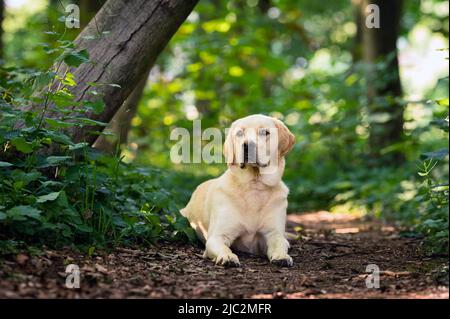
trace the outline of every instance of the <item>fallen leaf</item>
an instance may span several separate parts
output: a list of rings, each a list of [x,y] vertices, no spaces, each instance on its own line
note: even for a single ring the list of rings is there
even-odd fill
[[[16,260],[18,264],[22,265],[26,264],[29,259],[29,256],[26,255],[22,253],[20,253],[16,256]]]
[[[106,274],[108,274],[108,270],[104,267],[101,265],[96,263],[95,265],[95,269],[101,273]]]

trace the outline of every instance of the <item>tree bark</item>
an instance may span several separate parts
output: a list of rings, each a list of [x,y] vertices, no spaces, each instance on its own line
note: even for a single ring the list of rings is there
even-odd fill
[[[369,142],[372,156],[381,159],[384,164],[398,164],[404,159],[402,154],[398,149],[385,153],[386,148],[401,141],[403,136],[403,106],[397,101],[402,95],[396,44],[399,32],[402,4],[402,0],[362,0],[361,6],[362,14],[362,31],[363,57],[368,66],[367,73],[367,94],[371,121],[370,125]],[[366,8],[370,3],[379,6],[380,20],[380,28],[369,28],[366,24],[367,13]],[[386,66],[381,68],[379,62],[383,62]]]
[[[5,8],[3,0],[0,0],[0,65],[2,64],[3,56],[4,56],[3,51],[3,28],[2,24],[4,19],[4,8]]]
[[[261,13],[266,14],[270,8],[271,6],[271,0],[260,0],[258,3],[258,7],[261,12]]]
[[[81,115],[91,119],[108,123],[139,82],[145,72],[152,67],[156,59],[176,31],[194,8],[198,0],[135,0],[131,1],[121,0],[108,0],[96,15],[75,40],[75,44],[78,49],[85,49],[89,52],[91,63],[84,63],[77,68],[70,70],[73,74],[77,84],[71,90],[75,97],[76,101],[92,100],[90,83],[103,84],[94,88],[102,94],[105,105],[104,111],[98,115],[91,112]],[[101,127],[95,126],[88,126],[81,128],[69,128],[64,131],[70,135],[75,142],[85,141],[91,144],[96,140],[97,136],[88,131],[101,131]],[[50,106],[45,116],[56,118],[64,117],[55,107]],[[80,111],[74,110],[71,116],[81,116]],[[86,36],[96,36],[93,41]]]
[[[356,33],[354,38],[352,50],[351,51],[353,64],[354,63],[361,61],[362,57],[362,33],[364,26],[365,21],[364,20],[364,16],[362,11],[361,4],[362,0],[352,0],[353,11],[356,27]]]
[[[105,131],[106,132],[115,134],[111,138],[104,135],[99,136],[93,145],[93,147],[113,155],[116,151],[118,146],[126,144],[128,140],[128,136],[131,126],[131,122],[136,113],[149,76],[150,70],[148,70],[133,91],[114,116]]]

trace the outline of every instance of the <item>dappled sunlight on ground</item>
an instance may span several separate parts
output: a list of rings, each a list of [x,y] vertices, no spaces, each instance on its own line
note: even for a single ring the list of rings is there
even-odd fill
[[[301,225],[307,229],[319,229],[332,231],[337,234],[347,234],[356,233],[375,227],[379,228],[383,231],[394,231],[394,228],[387,226],[383,226],[380,222],[370,221],[361,214],[356,214],[334,213],[326,211],[319,211],[317,212],[288,215],[288,223],[295,227],[296,224]]]
[[[288,221],[290,222],[302,224],[308,227],[317,228],[315,227],[326,228],[333,228],[339,225],[347,224],[361,219],[360,215],[347,214],[339,213],[333,213],[326,211],[319,211],[317,212],[308,213],[300,214],[294,214],[288,215]]]

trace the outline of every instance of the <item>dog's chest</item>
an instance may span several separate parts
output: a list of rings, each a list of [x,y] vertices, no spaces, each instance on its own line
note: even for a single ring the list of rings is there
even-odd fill
[[[266,245],[264,239],[262,235],[258,233],[247,233],[247,232],[242,234],[236,239],[232,245],[233,248],[239,251],[245,252],[253,254],[264,254],[266,250]]]
[[[239,210],[240,214],[239,218],[240,218],[242,229],[242,233],[248,235],[248,238],[251,242],[250,238],[260,231],[265,214],[265,208],[270,197],[270,192],[265,189],[255,189],[249,188],[244,190],[243,189],[240,202],[241,206]]]
[[[242,202],[244,207],[243,206],[246,215],[257,214],[266,206],[267,202],[270,197],[270,190],[268,190],[266,186],[261,183],[256,182],[248,185],[247,189],[243,190],[242,194],[243,200]]]

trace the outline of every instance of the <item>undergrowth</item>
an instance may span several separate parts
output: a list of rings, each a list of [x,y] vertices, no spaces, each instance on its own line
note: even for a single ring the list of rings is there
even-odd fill
[[[50,55],[55,55],[55,66],[48,71],[34,70],[14,67],[0,68],[0,253],[10,252],[19,247],[44,244],[51,247],[70,245],[91,247],[135,243],[155,243],[158,239],[185,240],[195,241],[195,236],[186,219],[179,214],[180,197],[174,196],[171,188],[172,173],[149,167],[141,167],[123,162],[119,156],[105,155],[83,142],[75,143],[65,131],[68,127],[79,128],[88,125],[107,125],[82,116],[72,117],[74,108],[79,115],[90,111],[101,113],[104,106],[101,96],[96,90],[100,84],[92,82],[90,93],[95,98],[77,103],[70,89],[76,85],[73,74],[67,70],[62,76],[58,69],[63,65],[75,68],[84,63],[90,63],[87,51],[76,50],[73,42],[59,39],[61,35],[51,32],[57,39],[54,48],[44,44],[44,50]],[[57,119],[48,115],[50,105],[64,115]]]

